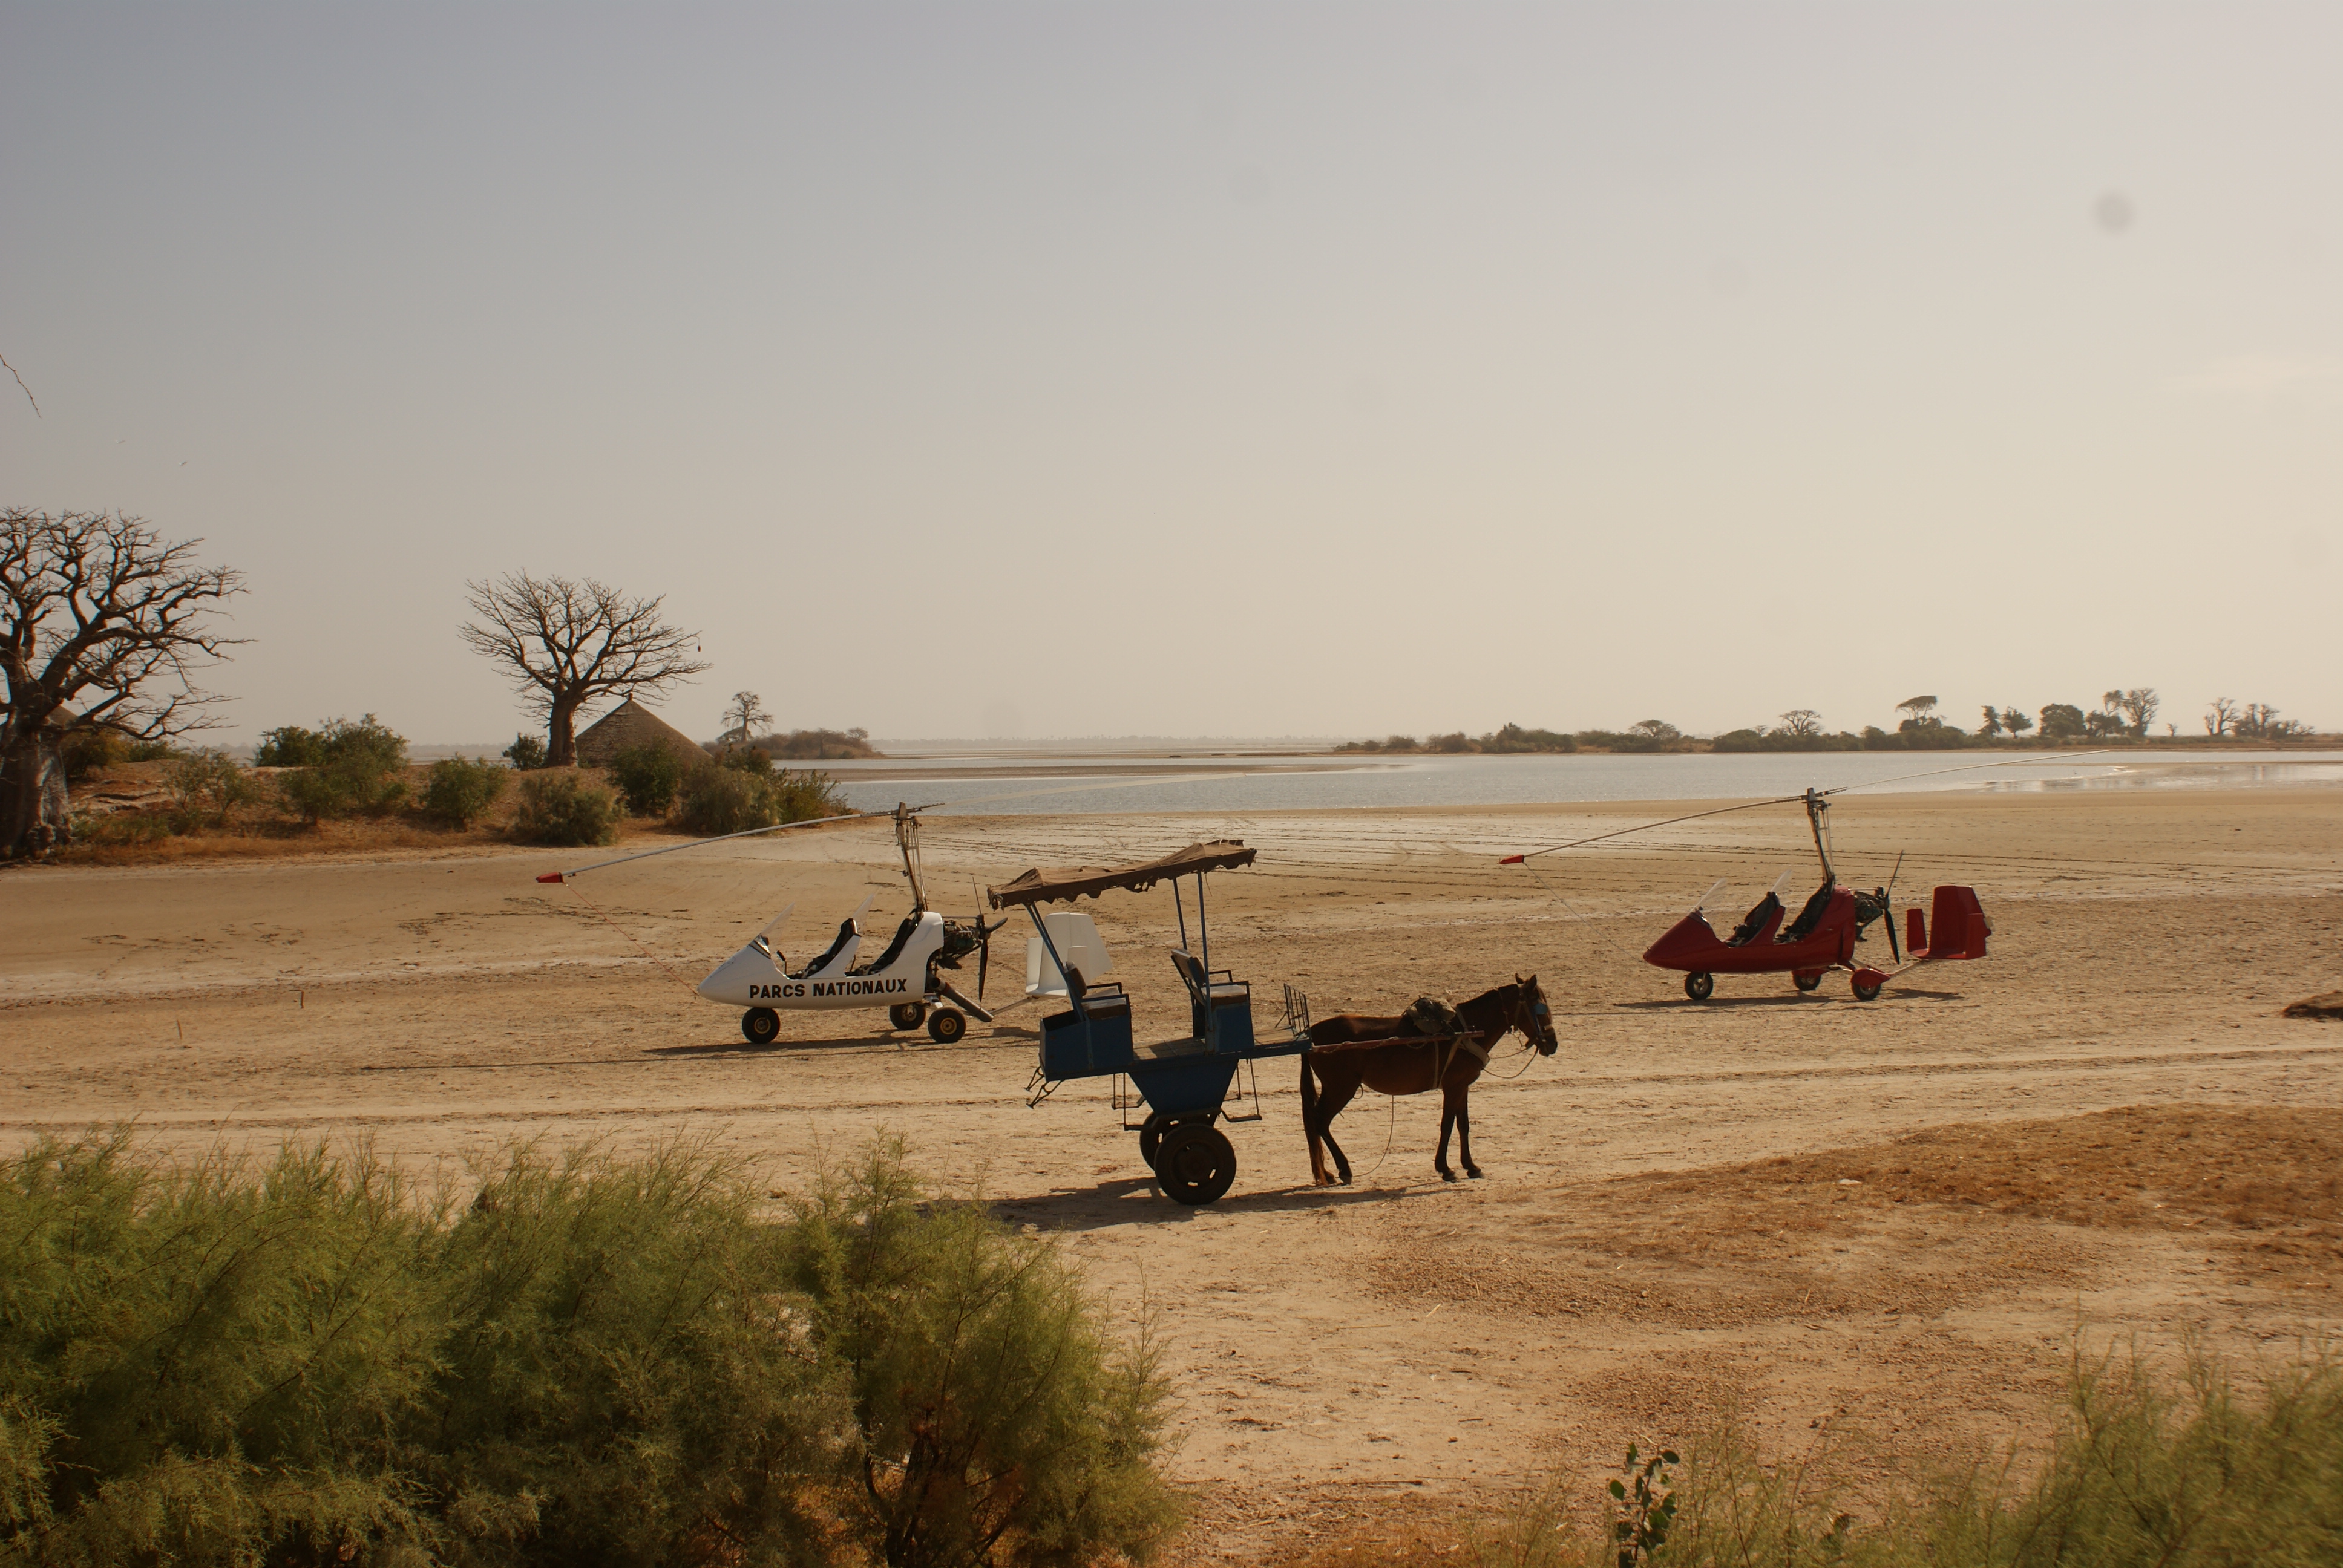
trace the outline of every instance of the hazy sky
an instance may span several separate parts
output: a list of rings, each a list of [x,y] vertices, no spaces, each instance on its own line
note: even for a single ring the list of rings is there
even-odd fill
[[[2152,684],[2185,729],[2217,694],[2343,726],[2343,6],[2319,5],[842,5],[789,7],[30,5],[0,3],[0,347],[40,403],[0,383],[0,501],[136,512],[250,575],[236,628],[254,641],[215,675],[235,733],[371,709],[418,741],[509,736],[517,704],[456,635],[465,579],[525,567],[661,593],[716,667],[666,710],[704,736],[732,689],[759,689],[783,725],[864,725],[879,735],[1315,734],[1669,720],[1705,732],[1806,706],[1855,729],[1928,691],[1958,717]]]

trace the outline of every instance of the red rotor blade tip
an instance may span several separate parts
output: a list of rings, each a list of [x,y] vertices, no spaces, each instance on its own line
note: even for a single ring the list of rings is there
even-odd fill
[[[1525,864],[1526,855],[1514,855],[1501,859],[1500,865],[1506,865]]]
[[[539,875],[535,879],[540,883],[561,883],[564,879],[564,874],[558,871]]]

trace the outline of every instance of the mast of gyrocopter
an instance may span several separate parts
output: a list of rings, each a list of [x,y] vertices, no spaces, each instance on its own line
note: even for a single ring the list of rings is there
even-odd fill
[[[1827,815],[1831,804],[1825,793],[1810,788],[1800,797],[1809,819],[1824,877],[1825,889],[1836,886],[1835,871],[1829,853]]]

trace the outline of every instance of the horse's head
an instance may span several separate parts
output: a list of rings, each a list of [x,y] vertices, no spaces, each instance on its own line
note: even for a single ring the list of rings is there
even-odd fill
[[[1511,1023],[1531,1041],[1541,1055],[1553,1056],[1558,1049],[1558,1038],[1553,1025],[1551,1010],[1534,975],[1525,978],[1516,975],[1515,988],[1517,1000]]]

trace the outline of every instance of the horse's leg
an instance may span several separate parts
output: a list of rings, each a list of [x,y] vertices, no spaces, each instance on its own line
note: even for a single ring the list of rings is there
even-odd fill
[[[1470,1129],[1469,1099],[1471,1084],[1468,1081],[1455,1091],[1456,1117],[1459,1137],[1459,1151],[1463,1167],[1468,1178],[1478,1179],[1483,1174],[1474,1161],[1470,1150]]]
[[[1299,1056],[1301,1067],[1300,1090],[1302,1110],[1313,1186],[1331,1185],[1322,1146],[1322,1132],[1318,1097],[1314,1088],[1312,1065],[1308,1054]]]
[[[1350,1162],[1332,1132],[1332,1122],[1356,1093],[1360,1081],[1356,1076],[1327,1077],[1320,1101],[1319,1134],[1334,1161],[1340,1184],[1350,1185],[1353,1177]]]
[[[1453,1182],[1458,1178],[1448,1164],[1447,1154],[1451,1135],[1456,1121],[1456,1110],[1453,1099],[1443,1094],[1440,1136],[1435,1157],[1435,1168],[1444,1181]]]

